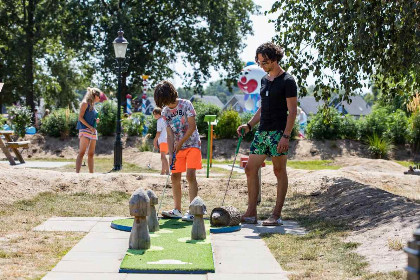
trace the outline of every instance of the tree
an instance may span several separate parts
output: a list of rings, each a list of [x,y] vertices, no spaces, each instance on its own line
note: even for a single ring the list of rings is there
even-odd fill
[[[192,65],[193,73],[185,74],[185,85],[194,87],[196,91],[201,89],[201,84],[206,81],[209,76],[211,66],[217,70],[224,69],[227,73],[223,78],[233,84],[236,75],[242,67],[242,63],[239,57],[240,50],[244,47],[243,38],[252,33],[250,15],[256,11],[256,7],[251,0],[205,1],[196,0],[188,1],[169,1],[163,0],[133,1],[113,0],[111,1],[93,1],[91,10],[99,21],[94,27],[99,54],[103,62],[100,68],[105,84],[115,84],[114,75],[115,69],[112,43],[120,26],[124,29],[124,36],[129,42],[127,54],[128,65],[122,76],[123,88],[123,93],[140,84],[142,74],[150,74],[155,81],[170,77],[174,74],[173,64],[177,61],[178,55],[182,55],[183,62]]]
[[[374,0],[370,1],[302,0],[287,0],[275,2],[270,13],[281,13],[276,21],[276,29],[278,33],[274,39],[279,44],[284,47],[286,56],[285,67],[292,67],[304,94],[306,94],[306,79],[311,72],[316,79],[314,91],[317,98],[328,99],[331,93],[329,89],[330,84],[336,91],[340,88],[344,89],[343,96],[347,101],[351,93],[361,88],[363,79],[371,79],[391,100],[394,96],[404,93],[414,94],[419,89],[420,67],[420,51],[419,28],[420,16],[417,0],[395,1]],[[333,76],[327,73],[324,69],[330,69],[341,77],[339,83],[334,80]]]

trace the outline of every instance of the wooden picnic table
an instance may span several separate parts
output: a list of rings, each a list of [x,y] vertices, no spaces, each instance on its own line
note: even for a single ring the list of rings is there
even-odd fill
[[[20,162],[21,163],[25,163],[25,162],[21,154],[18,149],[19,148],[29,148],[29,141],[15,141],[10,137],[13,135],[13,131],[1,131],[0,129],[0,147],[6,156],[9,161],[11,165],[16,165],[16,163],[13,156],[9,153],[9,148],[12,149],[16,156]],[[5,141],[3,141],[2,136],[4,136]]]

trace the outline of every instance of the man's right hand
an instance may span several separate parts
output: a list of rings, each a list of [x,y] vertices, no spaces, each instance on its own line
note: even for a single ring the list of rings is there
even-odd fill
[[[245,134],[246,134],[250,131],[248,126],[247,124],[243,124],[239,126],[237,130],[237,132],[238,136],[245,136]],[[245,133],[242,135],[241,131],[242,131]]]

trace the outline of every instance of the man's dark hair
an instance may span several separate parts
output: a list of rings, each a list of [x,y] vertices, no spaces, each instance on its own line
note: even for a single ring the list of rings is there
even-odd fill
[[[178,94],[176,90],[172,84],[168,81],[162,81],[155,87],[154,94],[154,99],[157,106],[161,108],[172,103],[175,103],[178,96]]]
[[[268,42],[261,45],[257,48],[255,58],[255,62],[258,62],[258,54],[262,55],[264,59],[268,59],[271,61],[275,61],[279,62],[283,57],[284,53],[283,49],[279,46],[271,42]]]
[[[161,108],[157,107],[155,109],[154,107],[152,114],[153,112],[153,116],[154,115],[158,114],[161,115],[161,110],[162,112]]]

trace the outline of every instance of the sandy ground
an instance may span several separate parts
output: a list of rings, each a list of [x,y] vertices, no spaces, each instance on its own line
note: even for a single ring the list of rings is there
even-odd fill
[[[366,150],[362,145],[349,141],[316,143],[300,141],[294,145],[289,158],[303,160],[333,158],[336,163],[344,166],[338,170],[322,170],[316,171],[288,169],[290,191],[309,194],[317,198],[318,209],[313,215],[336,221],[343,221],[351,227],[351,234],[346,240],[361,243],[356,251],[366,257],[372,271],[389,271],[401,269],[406,265],[407,257],[403,251],[390,249],[389,242],[397,240],[405,246],[407,241],[411,239],[413,231],[420,223],[420,176],[403,175],[404,167],[391,161],[367,159]],[[24,168],[19,169],[0,163],[0,204],[8,204],[18,200],[30,198],[41,192],[108,192],[117,190],[130,193],[140,187],[149,188],[159,192],[163,189],[165,177],[155,177],[145,174],[80,174]],[[47,158],[56,157],[74,159],[77,151],[77,139],[71,139],[66,142],[55,139],[45,139],[41,136],[31,137],[31,148],[23,154],[27,158]],[[136,140],[128,140],[124,150],[124,160],[146,168],[149,163],[153,169],[160,169],[160,154],[149,152],[138,152]],[[210,194],[221,198],[228,178],[199,178],[200,193],[204,197]],[[228,203],[246,202],[246,180],[244,175],[239,179],[231,180]],[[274,197],[276,181],[271,166],[262,169],[263,179],[263,198]],[[215,158],[232,158],[236,145],[235,141],[229,141],[223,145],[216,145]],[[99,157],[112,157],[113,138],[103,139],[97,151]],[[245,154],[248,144],[243,144],[241,152]],[[408,157],[410,153],[399,152]]]

